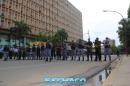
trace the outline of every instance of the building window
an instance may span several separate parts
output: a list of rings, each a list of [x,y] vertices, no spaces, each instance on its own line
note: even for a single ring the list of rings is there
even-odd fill
[[[2,5],[5,4],[5,0],[2,0]]]

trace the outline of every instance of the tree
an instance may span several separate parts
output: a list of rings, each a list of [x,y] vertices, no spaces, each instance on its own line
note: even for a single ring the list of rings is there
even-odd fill
[[[15,26],[10,28],[10,35],[15,38],[15,42],[16,44],[16,39],[20,40],[19,41],[19,45],[20,47],[21,39],[24,40],[25,36],[26,38],[28,34],[31,33],[31,29],[27,24],[22,21],[15,21]]]
[[[121,54],[122,52],[123,54],[123,45],[118,45],[117,48]]]
[[[126,28],[127,30],[126,25],[126,21],[123,19],[118,23],[122,26],[118,27],[118,31],[117,32],[119,36],[120,41],[123,45],[125,42],[125,40]]]
[[[63,43],[66,39],[67,41],[68,35],[68,33],[63,29],[58,30],[54,35],[52,35],[48,34],[44,33],[45,34],[39,33],[39,35],[38,35],[34,38],[35,40],[33,41],[41,41],[48,42],[46,41],[51,42],[54,44],[61,43]]]
[[[115,45],[111,45],[111,50],[112,54],[116,54],[117,50],[117,47]]]
[[[53,36],[52,36],[50,41],[54,44],[56,44],[61,43],[60,36],[55,35]]]
[[[64,30],[66,29],[61,29],[57,31],[55,35],[56,39],[59,39],[62,43],[66,40],[67,40],[68,37],[68,33]]]
[[[9,32],[9,38],[11,38],[15,40],[15,44],[16,46],[16,41],[17,37],[15,32],[16,28],[14,27],[10,27],[10,32],[9,30],[10,34]]]
[[[42,41],[46,42],[48,40],[48,36],[45,35],[41,33],[38,34],[40,35],[37,35],[35,39],[37,40],[35,41]]]
[[[129,6],[128,13],[128,18],[127,19],[123,19],[119,22],[119,26],[120,25],[122,26],[118,27],[118,31],[117,32],[119,36],[119,39],[121,43],[124,47],[125,48],[123,49],[128,48],[127,51],[129,51],[130,51],[130,39],[127,37],[130,37],[130,20],[129,22],[130,14],[130,8]],[[130,53],[130,52],[129,52],[129,53]]]

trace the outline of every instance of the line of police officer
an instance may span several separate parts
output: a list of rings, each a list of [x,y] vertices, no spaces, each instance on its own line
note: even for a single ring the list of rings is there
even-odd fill
[[[34,60],[32,59],[36,59],[38,60],[43,59],[47,61],[49,59],[64,60],[68,60],[66,59],[71,58],[71,60],[76,60],[80,61],[82,59],[83,62],[86,58],[84,57],[87,56],[87,61],[94,61],[92,60],[97,61],[102,61],[101,54],[101,46],[102,42],[97,38],[96,38],[95,42],[91,42],[89,38],[88,41],[83,45],[80,43],[74,43],[73,41],[70,43],[64,43],[63,45],[59,45],[59,44],[55,46],[56,45],[51,44],[51,46],[47,46],[37,47],[33,46],[30,51],[30,48],[27,48],[27,52],[24,52],[28,54],[24,55],[26,54],[22,54],[22,57],[21,54],[16,55],[14,56],[18,58],[16,59],[21,59],[21,58],[25,59],[27,56],[27,59]],[[104,59],[106,62],[106,56],[109,55],[109,60],[111,60],[110,52],[109,51],[110,47],[108,47],[109,45],[109,41],[107,40],[105,44],[104,42],[104,49],[105,59]],[[6,56],[9,53],[9,56],[10,58],[10,53],[8,49],[6,49],[6,46],[4,52],[5,52],[5,56],[4,57],[8,57],[8,56]],[[18,53],[22,52],[23,49],[20,49],[16,51],[20,51]],[[95,52],[93,52],[93,45],[94,43],[94,48]],[[95,59],[93,58],[94,56],[93,56],[95,53]],[[14,51],[16,50],[14,47]],[[78,56],[78,60],[77,58]],[[88,51],[85,51],[86,50]],[[11,57],[12,59],[12,56]]]

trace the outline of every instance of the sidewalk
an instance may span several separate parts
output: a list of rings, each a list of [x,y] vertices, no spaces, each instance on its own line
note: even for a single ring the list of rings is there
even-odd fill
[[[113,69],[111,73],[107,79],[107,80],[104,81],[102,86],[130,86],[130,55],[129,57],[123,56],[122,59],[123,57],[122,61],[118,61],[120,62],[116,65],[115,69]]]

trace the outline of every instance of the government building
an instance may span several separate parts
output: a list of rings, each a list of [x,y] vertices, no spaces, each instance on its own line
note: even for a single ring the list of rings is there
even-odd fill
[[[68,34],[69,36],[68,41],[72,41],[72,40],[76,41],[78,39],[83,39],[83,35],[82,20],[82,13],[76,8],[67,0],[0,0],[0,45],[4,43],[6,44],[7,37],[9,28],[13,26],[14,26],[14,21],[21,21],[21,20],[28,24],[30,26],[32,33],[29,34],[32,35],[37,35],[40,33],[45,33],[52,34],[56,32],[58,30],[62,28],[64,28]]]

